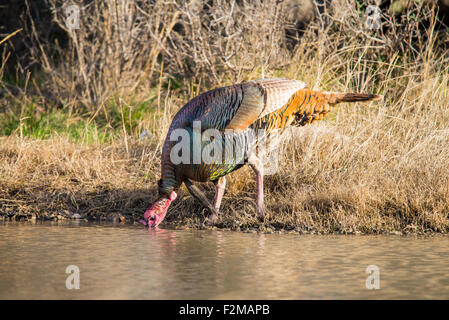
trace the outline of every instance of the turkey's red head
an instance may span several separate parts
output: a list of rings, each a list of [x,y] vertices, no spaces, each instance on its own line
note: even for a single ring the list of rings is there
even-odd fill
[[[156,201],[152,206],[147,209],[144,215],[144,220],[141,220],[141,222],[150,228],[154,228],[158,226],[163,220],[172,201],[176,199],[177,195],[175,191],[172,191],[169,199],[165,198],[161,198]]]

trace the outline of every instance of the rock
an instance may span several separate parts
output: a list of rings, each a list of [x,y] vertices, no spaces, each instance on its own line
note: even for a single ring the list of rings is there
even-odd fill
[[[81,219],[81,215],[76,213],[72,215],[71,218],[76,219]]]

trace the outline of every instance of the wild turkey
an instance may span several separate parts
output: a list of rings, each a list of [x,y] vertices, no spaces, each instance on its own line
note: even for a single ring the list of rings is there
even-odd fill
[[[286,128],[292,125],[301,126],[323,118],[333,105],[342,102],[370,101],[379,98],[379,95],[369,94],[322,92],[310,90],[305,83],[296,80],[278,79],[261,79],[214,89],[204,93],[189,101],[175,116],[169,128],[162,152],[161,177],[159,181],[159,196],[155,203],[145,211],[143,223],[150,227],[157,227],[165,217],[168,207],[176,197],[178,188],[184,183],[192,195],[211,211],[210,221],[213,222],[217,217],[226,184],[226,175],[247,163],[251,166],[256,175],[257,185],[257,215],[263,217],[263,162],[260,158],[266,155],[270,148],[260,148],[268,142],[279,140]],[[193,184],[191,180],[202,182],[212,181],[216,187],[215,203],[211,204],[202,191]],[[207,148],[211,149],[224,151],[213,162],[204,160],[201,156]],[[203,138],[207,129],[215,129],[215,136]],[[264,132],[251,140],[248,134],[255,131]],[[184,152],[182,161],[173,158],[179,155],[179,150]],[[194,132],[203,136],[199,141],[195,136]],[[182,144],[178,137],[187,139]],[[264,154],[259,153],[259,149],[264,149]]]

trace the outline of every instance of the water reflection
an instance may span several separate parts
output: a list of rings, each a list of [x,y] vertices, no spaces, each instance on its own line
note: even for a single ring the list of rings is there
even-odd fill
[[[449,238],[441,236],[427,238],[375,236],[310,236],[249,234],[219,231],[148,230],[139,226],[86,224],[81,221],[77,224],[57,223],[0,223],[0,299],[20,298],[27,299],[47,298],[52,299],[233,299],[336,299],[366,298],[373,299],[386,298],[409,299],[430,298],[449,299],[448,259]],[[66,290],[65,285],[65,268],[72,263],[80,268],[81,290]],[[369,290],[365,288],[366,267],[372,264],[377,265],[381,271],[380,290]]]

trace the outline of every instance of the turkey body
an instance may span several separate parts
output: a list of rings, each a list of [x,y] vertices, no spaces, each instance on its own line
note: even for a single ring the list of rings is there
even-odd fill
[[[180,184],[185,183],[190,192],[217,216],[226,183],[225,176],[247,163],[254,169],[257,179],[257,212],[262,216],[263,194],[263,180],[264,170],[262,158],[279,145],[285,129],[291,126],[301,126],[323,118],[330,110],[332,106],[340,102],[370,101],[380,97],[372,94],[325,92],[310,90],[305,83],[297,80],[279,79],[259,79],[219,88],[204,93],[194,98],[178,111],[171,122],[163,147],[161,161],[161,178],[159,182],[159,198],[157,208],[162,207],[166,208],[175,197]],[[202,192],[192,184],[191,180],[202,182],[212,181],[218,187],[213,207]],[[153,216],[158,224],[162,219],[155,219],[155,203],[145,214],[145,220]]]
[[[248,139],[264,129],[267,134],[277,133],[278,129],[286,128],[296,118],[291,110],[284,110],[284,114],[275,111],[284,106],[295,92],[306,87],[304,83],[296,80],[274,79],[263,79],[215,89],[204,93],[189,101],[174,117],[167,134],[162,153],[162,170],[160,186],[162,192],[168,194],[172,189],[177,187],[186,179],[202,182],[213,181],[241,167],[247,162],[251,151],[258,142],[253,140],[248,143]],[[214,148],[210,143],[221,145],[222,154],[221,160],[214,163],[194,163],[193,132],[194,121],[200,124],[201,136],[207,129],[216,129],[223,135],[221,139],[216,139],[212,142],[208,141],[201,141],[201,155],[206,147]],[[171,133],[177,129],[187,130],[190,137],[190,148],[189,163],[174,164],[171,159],[172,147],[180,141],[171,141]],[[311,92],[304,91],[303,100],[311,99]],[[230,161],[224,161],[228,151],[232,153]],[[231,143],[226,143],[224,136],[225,131],[229,134],[228,138]]]

